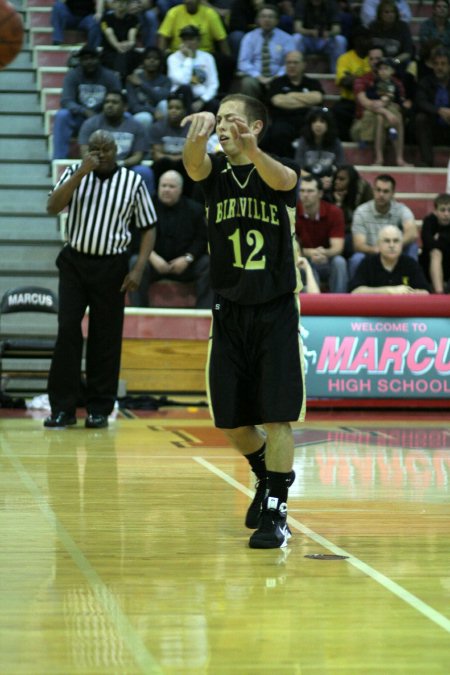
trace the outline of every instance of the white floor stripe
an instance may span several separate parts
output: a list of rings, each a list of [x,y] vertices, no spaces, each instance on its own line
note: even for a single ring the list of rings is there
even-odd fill
[[[347,562],[375,581],[429,619],[446,631],[450,633],[450,620],[428,605],[419,598],[408,591],[394,581],[354,556],[349,552],[334,544],[326,538],[315,532],[292,517],[288,515],[288,522],[290,526],[294,527],[316,543],[334,554],[348,557]],[[211,472],[215,474],[232,486],[248,496],[253,498],[254,492],[240,483],[218,468],[200,456],[193,457],[193,459]]]

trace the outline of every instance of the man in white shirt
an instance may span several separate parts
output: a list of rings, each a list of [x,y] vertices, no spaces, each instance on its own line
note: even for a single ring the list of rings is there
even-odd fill
[[[216,113],[218,106],[217,95],[219,84],[217,69],[214,57],[208,52],[198,49],[200,41],[200,31],[197,26],[189,25],[181,29],[180,34],[181,43],[178,50],[171,54],[167,59],[168,75],[173,85],[173,89],[177,89],[181,86],[186,87],[191,94],[192,98],[190,105],[191,112],[198,112],[204,110]]]

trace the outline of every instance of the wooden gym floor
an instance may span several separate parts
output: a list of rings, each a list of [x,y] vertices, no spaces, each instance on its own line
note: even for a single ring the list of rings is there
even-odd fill
[[[290,526],[295,535],[285,550],[257,551],[249,549],[243,518],[254,485],[245,462],[228,446],[223,435],[212,427],[206,408],[165,407],[156,412],[120,413],[107,430],[87,431],[79,420],[77,428],[60,431],[42,429],[42,414],[0,410],[1,440],[1,539],[0,672],[4,675],[138,674],[147,673],[229,675],[275,674],[292,675],[447,675],[450,671],[450,427],[447,413],[318,412],[309,414],[306,424],[295,429],[297,479],[290,494]]]

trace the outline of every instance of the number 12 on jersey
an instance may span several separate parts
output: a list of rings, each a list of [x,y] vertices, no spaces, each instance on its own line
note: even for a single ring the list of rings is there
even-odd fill
[[[246,237],[246,243],[251,249],[250,253],[246,261],[243,263],[240,236],[240,231],[238,228],[227,238],[232,242],[234,257],[233,267],[249,270],[258,270],[265,269],[266,263],[266,256],[264,255],[258,256],[263,248],[264,244],[264,238],[261,232],[257,230],[248,230]]]

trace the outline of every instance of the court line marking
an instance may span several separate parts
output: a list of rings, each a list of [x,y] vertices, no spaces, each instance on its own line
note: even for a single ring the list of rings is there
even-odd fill
[[[334,554],[348,557],[347,562],[408,604],[417,611],[446,631],[450,633],[450,620],[436,610],[392,580],[369,565],[306,526],[291,516],[288,516],[288,522],[316,543]],[[200,456],[193,456],[194,460],[208,470],[213,473],[232,486],[248,496],[253,498],[254,492]]]
[[[118,631],[119,637],[126,645],[132,657],[143,673],[155,675],[163,675],[163,672],[157,662],[148,650],[138,634],[121,608],[114,595],[100,577],[59,519],[41,491],[24,467],[22,463],[12,450],[2,444],[2,451],[16,471],[21,481],[34,499],[44,517],[53,529],[73,561],[83,574],[97,599],[103,606],[106,615]]]

